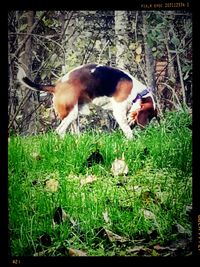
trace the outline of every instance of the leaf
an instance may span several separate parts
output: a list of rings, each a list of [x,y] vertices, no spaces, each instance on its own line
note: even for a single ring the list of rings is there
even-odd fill
[[[187,207],[186,205],[186,214],[188,215],[192,215],[192,205],[188,205]]]
[[[41,80],[46,80],[44,79],[48,76],[47,75],[44,71],[41,75]]]
[[[128,167],[126,163],[123,159],[115,159],[113,163],[112,164],[111,170],[114,176],[123,175],[127,175],[128,173]]]
[[[100,40],[96,40],[95,45],[95,49],[98,49],[96,50],[101,51],[102,47],[101,49],[102,45],[102,44]]]
[[[146,219],[155,220],[156,218],[155,214],[148,210],[144,209],[142,209],[144,216]]]
[[[135,50],[136,48],[136,43],[133,43],[129,45],[129,49],[131,50]]]
[[[127,253],[130,253],[134,255],[136,254],[137,255],[141,255],[139,256],[144,255],[149,255],[152,251],[152,250],[146,247],[142,246],[136,246],[132,248],[127,250]]]
[[[86,252],[85,252],[81,250],[69,248],[68,252],[69,254],[69,256],[87,256]]]
[[[160,200],[156,194],[148,190],[146,190],[142,192],[141,195],[142,200],[147,204],[150,204],[151,202],[156,203],[158,203]]]
[[[151,35],[150,35],[148,36],[147,36],[146,40],[149,47],[153,47],[156,43],[154,39],[153,39]]]
[[[115,241],[122,243],[129,241],[130,240],[126,238],[118,235],[109,230],[105,229],[106,235],[107,233],[108,238],[110,241],[111,242],[117,242]]]
[[[133,187],[135,192],[141,193],[142,189],[142,187],[141,186],[137,186],[137,185]]]
[[[110,223],[112,221],[110,219],[107,211],[105,211],[104,213],[103,211],[103,216],[104,220],[106,223]]]
[[[176,248],[172,248],[168,246],[164,247],[163,247],[158,244],[159,245],[156,245],[153,247],[154,249],[159,251],[159,250],[163,251],[167,250],[174,251],[178,249]]]
[[[128,253],[132,253],[137,252],[143,250],[144,250],[144,246],[136,246],[132,248],[127,250]]]
[[[47,250],[39,251],[33,254],[34,257],[40,256],[39,257],[48,255],[49,253],[50,255],[54,252],[55,248],[48,248]]]
[[[183,80],[187,80],[189,77],[189,71],[187,72],[186,73],[183,78]]]
[[[28,25],[26,24],[22,24],[19,29],[20,33],[21,32],[25,31],[28,27]]]
[[[54,64],[54,68],[57,68],[63,64],[62,61],[57,60]]]
[[[86,165],[89,167],[90,167],[94,164],[98,164],[103,162],[103,157],[99,151],[98,148],[96,151],[92,152],[92,154],[88,157]]]
[[[42,158],[40,154],[36,152],[34,152],[30,155],[36,160],[41,160],[41,158]]]
[[[180,43],[179,39],[175,36],[173,36],[171,40],[172,43],[176,46],[178,46]]]
[[[159,256],[159,253],[155,250],[153,249],[151,253],[152,256]]]
[[[46,246],[51,246],[52,242],[50,235],[46,233],[43,234],[43,235],[38,238],[38,239],[41,244],[41,245]]]
[[[142,46],[140,44],[136,49],[135,51],[137,55],[141,55],[142,51]]]
[[[66,214],[64,210],[60,207],[58,207],[55,212],[54,214],[53,221],[54,224],[58,224],[62,223],[68,219],[69,217],[70,216]]]
[[[177,229],[178,233],[183,234],[191,235],[191,231],[186,229],[181,225],[177,223],[176,222],[175,226]]]
[[[47,191],[54,192],[56,192],[58,190],[59,182],[55,179],[52,178],[52,179],[47,180],[46,183],[45,187]]]
[[[54,53],[51,57],[50,60],[52,62],[54,62],[56,60],[57,56],[58,55]]]
[[[68,223],[69,221],[71,228],[72,226],[73,231],[75,231],[79,233],[80,235],[80,228],[78,223],[71,217],[70,216],[70,215],[66,213],[62,207],[58,207],[55,212],[54,214],[53,221],[53,227],[57,226],[56,225],[56,224],[60,224],[67,221]]]
[[[141,59],[141,55],[136,54],[138,55],[135,56],[135,61],[136,63],[140,63]]]
[[[94,175],[90,175],[88,176],[84,179],[81,179],[80,183],[81,185],[82,186],[89,183],[92,183],[97,180],[97,177]]]

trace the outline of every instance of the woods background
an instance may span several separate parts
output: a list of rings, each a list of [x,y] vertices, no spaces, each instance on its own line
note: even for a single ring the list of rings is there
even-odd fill
[[[166,110],[183,110],[191,113],[192,107],[192,13],[185,11],[105,11],[101,10],[95,11],[9,11],[8,16],[8,64],[9,70],[8,85],[8,101],[9,133],[22,135],[37,134],[54,129],[59,123],[51,106],[51,95],[35,92],[21,86],[16,79],[19,64],[23,67],[29,77],[37,83],[54,83],[60,77],[75,67],[87,63],[97,63],[125,69],[142,82],[149,86],[154,86],[154,92],[159,114],[162,117]],[[92,117],[79,117],[77,122],[81,130],[98,127],[109,131],[117,126],[110,111],[106,112],[102,109],[91,104],[90,109]],[[69,130],[75,130],[72,126]]]

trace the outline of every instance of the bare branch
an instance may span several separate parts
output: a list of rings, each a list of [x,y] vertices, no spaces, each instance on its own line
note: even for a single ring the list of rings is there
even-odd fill
[[[172,90],[173,94],[175,97],[177,101],[177,102],[181,108],[183,110],[182,106],[175,91],[171,86],[165,83],[159,83],[163,85],[164,85],[171,90]]]
[[[99,55],[99,58],[97,63],[99,64],[101,59],[101,56],[107,45],[110,41],[108,40],[102,49]]]
[[[13,124],[13,123],[21,108],[28,100],[31,94],[31,92],[29,89],[19,105],[13,117],[8,126],[8,129],[10,129]]]
[[[184,85],[182,72],[181,68],[180,59],[178,52],[176,51],[177,64],[178,66],[180,81],[181,83],[182,93],[184,105],[187,106],[186,99],[185,91],[185,87]]]
[[[30,35],[37,26],[40,21],[48,12],[46,11],[44,12],[43,12],[39,19],[35,22],[29,31],[24,39],[21,44],[15,52],[15,55],[14,53],[12,60],[11,58],[11,63],[13,62],[15,58],[16,58],[23,47],[27,41],[30,37]]]

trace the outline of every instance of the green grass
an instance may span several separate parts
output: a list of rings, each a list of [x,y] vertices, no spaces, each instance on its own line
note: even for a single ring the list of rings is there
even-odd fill
[[[88,256],[130,255],[127,248],[133,247],[138,239],[148,246],[159,244],[164,245],[178,238],[180,233],[174,230],[174,226],[177,222],[187,231],[191,231],[191,221],[186,212],[186,207],[192,204],[192,131],[187,127],[191,122],[191,117],[185,113],[167,113],[160,126],[152,122],[144,131],[132,130],[136,133],[134,141],[127,141],[119,130],[111,134],[96,132],[90,132],[82,133],[79,137],[67,134],[63,140],[53,133],[43,135],[24,137],[16,136],[10,137],[8,151],[9,175],[8,179],[9,205],[9,227],[11,252],[12,256],[26,256],[43,251],[43,255],[61,256],[68,255],[68,248],[79,249],[86,252]],[[113,176],[111,170],[112,162],[117,158],[121,158],[123,153],[130,172],[125,176]],[[52,222],[55,210],[60,205],[68,215],[76,222],[76,227],[72,226],[69,219],[53,227]],[[102,235],[98,235],[99,229],[107,229],[120,236],[129,239],[128,243],[109,241]],[[85,163],[87,158],[98,148],[105,161],[100,164],[93,164],[89,169]],[[45,181],[51,178],[56,179],[59,184],[58,191],[49,193],[45,186]],[[45,233],[51,237],[51,243],[48,247],[37,240]],[[81,186],[80,182],[89,175],[95,175],[96,181]],[[152,211],[154,218],[147,218],[144,214],[144,210]],[[103,212],[108,214],[108,221],[104,219]],[[39,158],[33,156],[33,153],[37,153]]]

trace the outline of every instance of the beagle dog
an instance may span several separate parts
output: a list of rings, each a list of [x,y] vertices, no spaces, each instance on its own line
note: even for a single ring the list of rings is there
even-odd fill
[[[78,113],[83,106],[99,97],[107,96],[110,100],[112,105],[113,115],[119,125],[125,136],[129,139],[133,139],[133,134],[130,126],[138,124],[142,129],[153,117],[157,117],[157,111],[151,90],[128,73],[122,70],[108,66],[106,66],[95,64],[85,64],[73,69],[57,81],[57,83],[53,85],[48,85],[36,84],[27,77],[23,69],[20,66],[17,76],[18,80],[27,87],[34,90],[45,91],[53,94],[53,106],[58,117],[62,120],[60,124],[56,129],[56,132],[63,137],[69,125],[78,117]]]

